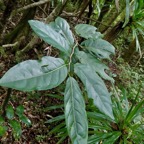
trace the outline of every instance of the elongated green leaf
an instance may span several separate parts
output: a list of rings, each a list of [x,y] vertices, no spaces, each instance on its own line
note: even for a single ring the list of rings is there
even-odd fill
[[[67,134],[66,134],[62,136],[57,143],[58,144],[64,143],[62,142],[67,138]]]
[[[126,0],[126,8],[125,17],[125,21],[123,25],[124,28],[127,24],[128,24],[130,16],[130,1],[128,0]]]
[[[116,131],[112,132],[104,133],[98,133],[95,135],[89,137],[89,139],[88,144],[95,144],[96,142],[100,142],[102,140],[106,139],[110,139],[112,136],[114,138],[114,142],[121,134],[121,132],[116,132],[118,131],[114,132]],[[104,144],[114,144],[112,143],[108,143],[110,142],[106,143]]]
[[[102,130],[112,131],[112,128],[108,127],[108,126],[95,123],[91,123],[93,124],[89,124],[89,127],[90,129],[99,130],[99,129]],[[91,118],[90,120],[92,121]]]
[[[85,86],[88,94],[89,98],[92,98],[94,102],[94,104],[99,110],[107,115],[113,119],[114,119],[112,109],[112,104],[111,100],[110,95],[104,83],[100,77],[92,70],[90,66],[82,64],[75,64],[74,69],[75,72],[81,80]]]
[[[24,112],[24,107],[21,105],[19,105],[16,109],[16,113],[18,116],[22,116]]]
[[[0,125],[4,123],[5,122],[3,117],[1,115],[0,117]]]
[[[115,54],[115,50],[114,46],[110,44],[110,43],[104,40],[100,39],[95,40],[91,39],[87,39],[89,40],[85,40],[82,44],[87,50],[93,53],[97,56],[102,59],[110,59],[110,57],[108,57],[112,54]]]
[[[65,107],[64,106],[62,103],[61,105],[57,105],[51,106],[44,108],[43,107],[43,111],[48,111],[58,109]]]
[[[64,120],[62,123],[61,121],[61,123],[56,125],[52,130],[50,130],[48,134],[50,135],[56,133],[60,132],[60,130],[64,127],[66,127],[65,122]],[[67,129],[66,132],[67,134]],[[63,132],[64,132],[64,131],[63,130]]]
[[[0,136],[2,136],[6,133],[7,127],[3,126],[0,125]]]
[[[77,54],[77,56],[81,63],[85,64],[89,64],[87,65],[91,66],[92,69],[96,72],[103,78],[107,80],[111,80],[109,81],[114,82],[114,79],[108,76],[105,72],[105,70],[108,70],[109,68],[99,60],[95,58],[95,57],[90,54],[86,53],[82,51],[78,51]]]
[[[8,119],[12,119],[14,116],[14,110],[12,106],[10,105],[8,105],[6,109],[6,115]]]
[[[16,139],[17,139],[21,136],[22,132],[21,126],[19,122],[15,120],[11,120],[10,122],[10,126],[11,126],[13,130],[13,134],[15,138]]]
[[[141,10],[143,9],[144,5],[144,1],[142,0],[138,0],[138,9]]]
[[[89,119],[96,119],[98,121],[102,121],[106,120],[108,122],[114,122],[111,118],[106,115],[105,114],[96,112],[97,111],[91,112],[87,111],[87,115]]]
[[[45,96],[47,96],[58,99],[63,100],[65,99],[61,96],[56,94],[48,94]]]
[[[32,125],[31,124],[30,118],[29,120],[25,115],[21,115],[23,116],[19,116],[19,119],[28,126]]]
[[[64,115],[60,115],[58,116],[57,116],[53,118],[46,121],[45,123],[49,123],[56,122],[63,120],[64,120],[65,116]]]
[[[69,44],[71,47],[74,43],[74,39],[71,31],[69,25],[65,19],[59,17],[57,18],[56,18],[55,22],[57,26],[60,30],[59,32],[60,32],[69,43]]]
[[[99,18],[101,11],[101,2],[98,0],[94,0],[94,2],[93,2],[95,6],[93,6],[97,8],[98,16]]]
[[[90,39],[88,38],[94,39],[101,38],[103,36],[100,32],[96,32],[96,30],[97,28],[91,25],[85,24],[78,24],[75,28],[76,33],[80,36],[86,39]]]
[[[58,58],[50,57],[51,56],[46,56],[39,60],[28,60],[21,63],[15,66],[8,71],[0,80],[0,85],[3,86],[19,90],[27,91],[38,90],[44,90],[51,89],[57,86],[63,82],[67,75],[67,68],[62,59]]]
[[[122,135],[121,132],[117,131],[119,132],[115,131],[117,132],[112,132],[112,136],[109,137],[105,139],[106,140],[102,143],[105,144],[114,144],[118,138]]]
[[[140,102],[139,101],[138,105],[133,108],[130,112],[130,113],[127,114],[126,118],[126,122],[129,123],[137,116],[138,116],[139,112],[140,114],[140,108],[141,110],[143,103],[144,105],[144,100]]]
[[[70,77],[69,78],[66,83],[65,95],[64,96],[65,114],[66,123],[69,135],[71,139],[73,144],[87,144],[88,132],[88,126],[86,113],[85,109],[85,105],[84,100],[77,82],[76,82],[74,78]]]
[[[42,22],[35,20],[30,20],[29,23],[31,27],[38,36],[43,39],[43,40],[49,44],[50,44],[54,47],[60,50],[68,55],[70,54],[71,50],[68,43],[64,37],[62,37],[60,33],[56,32],[53,28],[46,24]]]
[[[140,44],[138,36],[138,34],[135,35],[136,43],[136,50],[139,51],[140,57],[142,57],[142,53]]]

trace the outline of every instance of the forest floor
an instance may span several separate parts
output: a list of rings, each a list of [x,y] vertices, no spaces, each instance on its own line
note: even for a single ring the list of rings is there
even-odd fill
[[[50,94],[55,94],[59,95],[62,97],[64,96],[59,92],[61,92],[60,88],[55,88],[57,89],[53,89],[50,91],[44,91],[22,92],[14,90],[13,89],[9,103],[9,104],[13,106],[14,110],[18,105],[23,105],[24,107],[24,114],[31,120],[32,124],[32,125],[28,127],[24,124],[21,123],[22,129],[22,135],[19,139],[15,141],[13,137],[12,130],[9,126],[7,119],[6,120],[5,124],[8,128],[7,133],[1,138],[0,139],[0,143],[3,144],[55,144],[58,140],[58,138],[53,135],[49,135],[49,131],[53,128],[55,124],[50,124],[44,123],[48,120],[62,113],[63,113],[63,109],[57,110],[47,110],[50,106],[54,105],[58,105],[63,103],[63,101],[47,96]],[[5,51],[5,56],[0,55],[0,77],[2,77],[7,70],[16,64],[14,54],[11,53],[10,50],[6,50],[8,51]],[[0,87],[0,103],[1,107],[7,94],[7,89],[3,87]],[[25,55],[27,56],[23,59],[28,59],[33,57],[33,59],[36,59],[36,57],[34,58],[31,53]],[[14,119],[17,119],[16,115]],[[64,143],[67,144],[67,141]]]

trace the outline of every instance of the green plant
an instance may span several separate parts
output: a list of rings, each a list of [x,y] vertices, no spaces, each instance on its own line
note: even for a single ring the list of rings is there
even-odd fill
[[[93,104],[92,100],[89,100],[87,105],[86,107],[89,124],[88,126],[89,128],[89,135],[88,144],[100,143],[101,142],[105,144],[121,144],[125,143],[126,144],[131,143],[138,144],[138,143],[142,144],[144,140],[143,136],[144,124],[143,114],[144,110],[143,103],[144,105],[144,100],[140,101],[139,102],[139,98],[140,88],[137,92],[137,94],[128,92],[126,89],[122,88],[115,91],[112,99],[114,115],[115,119],[114,120],[99,111]],[[64,120],[64,116],[62,113],[62,115],[54,117],[45,122],[50,124],[54,123],[57,125],[54,127],[52,127],[51,132],[50,130],[49,135],[55,134],[58,138],[59,136],[59,141],[56,143],[58,144],[62,143],[64,139],[68,136],[68,134],[66,130],[66,126]],[[47,108],[48,110],[52,110],[61,108],[65,107],[62,105],[58,105],[56,106],[52,106]],[[130,97],[135,97],[135,99],[131,102],[130,102],[126,99]]]
[[[24,107],[21,105],[20,105],[15,109],[10,105],[8,105],[6,109],[6,118],[5,120],[3,116],[0,116],[0,135],[1,137],[5,135],[3,134],[5,134],[8,127],[12,128],[12,132],[14,137],[16,140],[19,139],[22,133],[21,127],[21,123],[19,122],[21,122],[27,125],[28,126],[32,125],[31,124],[31,122],[24,114]]]
[[[113,82],[113,79],[106,74],[105,70],[109,68],[101,61],[104,59],[110,59],[110,55],[114,53],[114,47],[108,42],[102,39],[102,35],[98,32],[97,32],[95,27],[90,25],[84,24],[78,24],[75,28],[76,33],[80,36],[86,39],[80,45],[72,33],[67,22],[63,18],[58,17],[55,21],[50,23],[47,25],[42,22],[35,20],[30,20],[29,24],[36,34],[46,42],[59,50],[61,58],[57,58],[49,56],[45,56],[38,60],[28,60],[20,63],[10,69],[0,80],[0,85],[6,87],[24,91],[42,90],[46,90],[54,88],[60,85],[66,78],[64,97],[64,102],[65,112],[64,110],[65,120],[69,136],[71,139],[72,143],[80,143],[87,144],[88,134],[88,124],[86,112],[85,107],[85,102],[80,89],[79,84],[81,85],[81,82],[87,91],[88,97],[93,99],[94,105],[103,113],[112,119],[114,119],[110,94],[107,89],[101,77],[105,79],[109,80]],[[78,84],[78,77],[81,81]]]
[[[3,117],[0,116],[0,136],[3,136],[6,132],[7,128],[4,124],[4,122],[5,122]]]
[[[143,39],[144,33],[144,23],[143,25],[144,20],[143,22],[144,16],[144,1],[142,0],[135,0],[131,2],[128,1],[130,0],[126,0],[126,7],[125,22],[123,26],[123,27],[128,26],[132,32],[133,40],[135,39],[136,43],[136,50],[139,51],[141,57],[142,55],[141,48],[140,44],[139,35],[141,35]]]
[[[144,141],[143,135],[144,127],[144,121],[142,115],[144,111],[144,106],[143,108],[144,100],[137,102],[137,101],[139,94],[139,90],[135,96],[135,99],[132,104],[128,101],[127,96],[128,98],[130,93],[128,93],[123,87],[118,94],[119,100],[114,96],[113,99],[113,107],[114,115],[115,119],[113,120],[108,117],[100,112],[100,111],[91,105],[89,105],[88,115],[89,121],[89,127],[91,130],[88,143],[91,144],[102,141],[102,143],[107,144],[132,144],[130,143],[137,144],[142,144]]]
[[[127,88],[127,90],[131,93],[133,94],[128,96],[131,96],[127,98],[129,99],[128,100],[130,101],[135,99],[135,95],[137,94],[137,89],[138,89],[141,84],[142,86],[143,80],[143,70],[142,66],[136,67],[132,68],[134,67],[130,67],[130,65],[126,63],[121,61],[121,64],[119,64],[118,68],[120,72],[118,75],[119,81],[119,85],[120,85]],[[138,101],[141,101],[143,98],[143,90],[141,90],[141,93],[140,91]],[[118,59],[117,60],[118,62]]]

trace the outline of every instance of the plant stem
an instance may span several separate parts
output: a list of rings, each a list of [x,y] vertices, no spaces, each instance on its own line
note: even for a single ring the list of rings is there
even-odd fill
[[[76,46],[77,48],[78,43],[76,42],[77,43],[73,46],[71,56],[70,54],[69,65],[68,63],[69,67],[69,73],[71,71],[71,67],[72,59]]]
[[[7,95],[5,99],[4,100],[2,107],[2,116],[5,117],[6,113],[6,108],[10,98],[12,90],[11,88],[8,88],[7,93]]]
[[[50,2],[50,0],[44,0],[42,1],[35,2],[33,3],[28,5],[13,11],[12,14],[13,15],[14,15],[19,12],[21,12],[28,9],[39,6],[40,5]]]
[[[3,48],[14,47],[17,45],[18,45],[18,41],[12,44],[8,44],[2,45]]]

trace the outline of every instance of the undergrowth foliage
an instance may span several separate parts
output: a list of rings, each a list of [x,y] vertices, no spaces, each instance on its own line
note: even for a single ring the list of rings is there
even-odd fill
[[[93,26],[85,24],[79,24],[75,27],[75,31],[77,35],[85,39],[82,43],[78,43],[67,22],[67,21],[62,18],[58,17],[55,21],[48,24],[35,20],[30,20],[29,23],[34,32],[42,39],[49,44],[60,51],[60,58],[57,58],[49,56],[45,56],[38,60],[28,60],[20,63],[10,69],[0,80],[0,86],[6,87],[23,91],[46,90],[54,88],[61,85],[65,81],[64,103],[65,111],[65,118],[67,130],[72,143],[83,144],[87,144],[88,138],[88,123],[87,116],[85,108],[85,101],[81,90],[79,86],[80,82],[77,82],[80,80],[85,88],[87,92],[89,98],[93,99],[93,103],[99,110],[110,118],[114,120],[112,108],[112,104],[110,94],[107,89],[103,80],[103,79],[110,80],[111,82],[115,81],[104,72],[109,68],[101,61],[104,59],[110,60],[110,55],[115,53],[115,48],[108,42],[102,39],[102,34],[96,31],[96,28]]]

